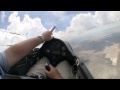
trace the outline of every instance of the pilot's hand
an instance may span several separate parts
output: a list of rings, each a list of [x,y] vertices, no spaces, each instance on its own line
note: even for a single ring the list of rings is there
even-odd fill
[[[51,65],[49,65],[50,69],[50,71],[45,70],[46,75],[51,79],[63,79],[57,69]]]
[[[53,29],[52,27],[50,31],[47,31],[42,34],[44,41],[48,41],[52,39],[54,37],[52,36],[51,36],[53,31],[55,28],[54,26]]]

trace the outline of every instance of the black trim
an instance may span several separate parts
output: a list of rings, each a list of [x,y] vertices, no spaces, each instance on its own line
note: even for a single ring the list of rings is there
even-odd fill
[[[106,0],[84,0],[80,1],[76,0],[58,0],[60,1],[56,0],[52,1],[50,0],[46,1],[46,0],[39,1],[29,0],[30,1],[24,0],[25,1],[19,0],[13,0],[15,1],[7,0],[8,1],[3,0],[0,2],[1,10],[20,10],[18,11],[22,10],[33,11],[35,10],[36,12],[36,10],[41,11],[39,10],[44,11],[51,11],[49,10],[54,11],[52,10],[59,11],[57,10],[62,11],[77,11],[75,10],[80,11],[80,10],[84,11],[88,11],[89,10],[94,11],[103,10],[101,11],[109,10],[113,11],[114,10],[120,10],[119,7],[119,0],[118,1],[116,0],[117,1],[109,0],[110,1]],[[6,5],[7,3],[7,7]]]
[[[21,79],[20,76],[15,75],[5,74],[6,75],[2,75],[1,78],[4,79]]]
[[[78,75],[80,75],[79,78],[80,79],[94,79],[90,72],[89,71],[86,66],[82,61],[79,65],[80,66],[77,66],[80,74]]]

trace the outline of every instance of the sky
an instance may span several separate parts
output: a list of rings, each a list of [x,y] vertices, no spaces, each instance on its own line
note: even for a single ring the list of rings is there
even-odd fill
[[[103,26],[109,24],[113,23],[118,22],[120,21],[120,11],[0,11],[0,45],[8,45],[16,43],[19,41],[29,38],[39,35],[40,35],[45,31],[49,30],[52,26],[56,26],[58,28],[56,29],[55,29],[53,33],[54,37],[66,40],[67,41],[73,40],[80,35],[95,28]],[[17,33],[15,34],[11,34],[11,33]],[[10,33],[7,32],[12,32]]]
[[[120,35],[119,36],[120,30],[120,11],[0,11],[0,52],[3,51],[11,45],[12,45],[23,40],[37,36],[48,30],[53,26],[55,26],[58,28],[53,31],[53,36],[60,39],[64,40],[70,43],[71,46],[73,46],[73,50],[75,50],[74,52],[81,58],[83,58],[80,60],[89,60],[86,64],[90,71],[94,74],[96,78],[115,78],[119,75],[120,65],[113,67],[111,65],[107,65],[115,60],[115,62],[111,64],[116,64],[116,57],[118,52],[117,49],[118,45],[120,41],[119,39]],[[105,59],[108,58],[107,60]]]

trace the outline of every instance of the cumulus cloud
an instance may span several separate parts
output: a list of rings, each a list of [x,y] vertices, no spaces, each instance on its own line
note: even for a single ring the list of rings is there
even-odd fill
[[[20,17],[18,16],[18,12],[12,12],[14,13],[10,15],[9,18],[10,25],[7,27],[7,31],[9,31],[17,33],[28,37],[29,38],[39,35],[45,31],[47,30],[43,27],[43,26],[41,22],[41,19],[39,18],[35,18],[33,19],[29,17],[30,16],[26,14],[25,16],[24,14],[24,18],[23,21],[20,21]]]
[[[70,22],[67,22],[71,24],[69,25],[65,31],[62,31],[54,32],[54,37],[62,39],[68,41],[75,41],[75,38],[80,36],[81,34],[87,32],[85,31],[92,30],[94,28],[102,26],[108,24],[120,21],[120,12],[118,11],[96,11],[95,14],[87,13],[80,13],[74,16]],[[34,37],[35,36],[40,35],[45,31],[47,30],[43,25],[41,22],[41,18],[34,18],[32,19],[28,14],[24,15],[24,17],[22,21],[20,20],[20,16],[18,16],[18,12],[16,11],[9,16],[8,21],[10,23],[7,27],[7,29],[6,31],[15,33],[20,34],[22,37],[21,41],[22,40],[28,38]],[[63,17],[67,17],[66,11],[61,11],[57,12],[56,11],[52,12],[48,12],[57,17],[61,20],[60,18]],[[7,33],[7,37],[6,42],[13,41],[17,41],[19,40],[14,38],[18,38],[19,35],[18,36],[14,36],[13,34],[8,35]],[[4,42],[4,38],[6,34],[0,33],[1,40],[0,41]],[[10,36],[13,35],[13,37]]]
[[[83,35],[84,34],[88,31],[93,30],[94,28],[102,26],[107,24],[114,23],[120,21],[120,12],[118,11],[108,11],[110,12],[102,11],[104,12],[98,11],[100,12],[95,12],[95,14],[87,13],[81,14],[83,13],[78,14],[72,18],[71,22],[67,22],[71,24],[69,25],[65,31],[61,31],[55,32],[53,33],[54,37],[59,38],[65,40],[69,42],[69,41],[73,43],[76,42],[76,46],[74,48],[76,47],[76,52],[79,47],[80,49],[79,41],[79,36]],[[18,12],[14,12],[9,16],[8,21],[10,24],[8,25],[6,30],[4,29],[0,29],[0,51],[2,51],[9,47],[1,45],[8,45],[13,44],[26,39],[29,38],[39,35],[40,35],[45,31],[47,30],[43,25],[40,18],[34,18],[32,19],[28,14],[24,15],[24,17],[22,21],[20,21],[20,16],[18,16]],[[91,70],[92,74],[96,75],[97,73],[98,77],[104,78],[107,78],[115,76],[118,74],[116,69],[112,68],[111,66],[107,67],[105,63],[102,63],[102,60],[106,60],[106,59],[101,57],[103,54],[103,52],[106,53],[110,50],[111,47],[111,51],[110,52],[114,51],[116,44],[113,48],[113,46],[106,47],[103,51],[97,52],[93,50],[89,51],[84,51],[82,52],[78,51],[80,55],[78,55],[82,58],[88,59],[96,61],[97,60],[98,62],[93,63],[89,63],[88,67],[93,68],[89,70]],[[52,12],[53,14],[57,16],[57,14],[59,18],[64,16],[65,14],[66,16],[66,12]],[[116,58],[117,53],[114,54],[116,55],[110,56],[109,57],[110,53],[109,53],[107,54],[106,54],[106,58],[114,58],[110,60],[112,61],[117,59]],[[8,33],[6,32],[18,33],[16,34],[14,34]],[[88,35],[92,37],[91,38],[94,38],[94,36],[90,35]],[[104,37],[104,33],[103,35],[99,38]],[[115,73],[110,73],[111,71],[111,70]],[[95,67],[91,67],[95,65],[97,66]],[[111,32],[110,32],[107,34],[111,34]],[[100,61],[101,61],[99,64],[97,63]],[[117,28],[117,30],[115,29],[117,32],[118,30]],[[101,71],[101,69],[103,70],[105,71]],[[21,35],[17,35],[17,34],[19,34]],[[97,34],[95,35],[100,35],[98,34]],[[87,56],[87,57],[84,56],[88,55]],[[89,56],[94,56],[92,57]],[[106,73],[107,70],[107,75]],[[101,32],[100,34],[102,34]],[[76,39],[77,37],[78,39]],[[98,72],[99,70],[99,74]],[[97,59],[98,58],[100,59]]]
[[[41,22],[41,19],[40,18],[36,18],[32,19],[28,16],[30,15],[24,15],[24,19],[21,21],[20,22],[20,17],[18,16],[18,12],[16,11],[14,12],[9,16],[8,21],[10,24],[8,25],[6,30],[4,29],[0,29],[0,45],[6,48],[7,47],[3,45],[11,45],[18,42],[26,39],[29,38],[40,35],[45,31],[46,31],[46,30],[45,26],[44,28]]]
[[[102,11],[100,12],[96,12],[95,14],[95,18],[98,24],[103,25],[110,23],[111,23],[115,22],[120,21],[120,12],[118,11],[111,11],[105,12],[107,11]]]
[[[85,31],[91,30],[98,27],[108,24],[113,23],[120,21],[120,12],[118,11],[96,11],[94,15],[90,13],[81,14],[83,13],[78,14],[72,18],[71,23],[70,21],[70,25],[71,26],[67,27],[66,31],[61,32],[61,31],[56,34],[56,36],[58,36],[57,34],[60,33],[60,36],[58,37],[63,38],[67,40],[70,40],[76,38],[76,37],[82,35],[80,34],[87,32]]]

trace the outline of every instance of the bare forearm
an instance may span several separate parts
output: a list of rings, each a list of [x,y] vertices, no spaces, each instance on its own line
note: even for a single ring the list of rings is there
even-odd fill
[[[25,56],[31,52],[29,51],[31,51],[37,46],[42,43],[42,40],[43,38],[43,41],[48,41],[52,39],[51,34],[52,36],[52,33],[55,28],[54,26],[50,31],[47,31],[42,34],[42,38],[41,37],[37,37],[26,40],[16,44],[12,46],[6,50],[5,51],[9,66],[11,67],[12,66],[15,64]]]
[[[31,52],[29,51],[31,51],[37,46],[41,43],[42,43],[42,39],[41,39],[37,37],[36,37],[34,38],[33,38],[23,41],[12,46],[5,51],[6,53],[6,54],[8,61],[9,65],[12,66],[20,60],[25,56]]]

